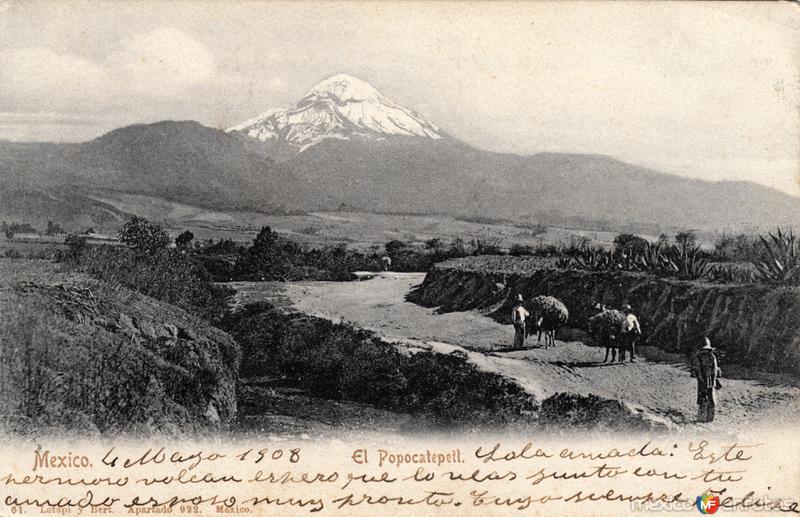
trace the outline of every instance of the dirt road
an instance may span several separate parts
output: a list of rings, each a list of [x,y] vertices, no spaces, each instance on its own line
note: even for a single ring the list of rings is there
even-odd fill
[[[540,400],[559,392],[568,392],[626,401],[681,425],[713,430],[730,431],[760,423],[781,425],[797,421],[800,416],[800,388],[754,380],[723,379],[724,386],[719,395],[717,420],[710,424],[695,423],[695,383],[685,365],[658,362],[639,357],[636,363],[603,364],[603,349],[576,342],[557,341],[555,348],[503,352],[497,349],[512,344],[513,328],[498,323],[475,311],[438,314],[433,310],[405,301],[406,293],[425,278],[423,273],[384,273],[370,279],[356,282],[237,283],[231,284],[237,290],[236,303],[246,303],[267,299],[280,302],[300,311],[335,321],[346,321],[375,332],[386,340],[445,353],[458,349],[466,352],[470,360],[481,368],[509,377]]]

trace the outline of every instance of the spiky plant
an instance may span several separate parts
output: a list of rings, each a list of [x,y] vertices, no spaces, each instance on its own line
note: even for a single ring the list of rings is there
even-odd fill
[[[569,257],[562,256],[557,258],[556,263],[556,267],[560,269],[571,269],[573,265],[573,258]]]
[[[594,271],[605,271],[610,269],[614,269],[615,263],[615,253],[612,251],[606,251],[595,248],[583,247],[574,260],[575,265],[579,268]]]
[[[636,258],[636,263],[641,270],[662,274],[670,272],[670,267],[669,260],[664,251],[661,243],[648,243],[642,249]]]
[[[669,269],[675,272],[678,277],[686,279],[699,279],[707,276],[709,270],[709,266],[706,259],[702,258],[700,246],[694,246],[685,245],[681,246],[673,246],[670,251],[669,264]]]
[[[800,256],[796,239],[791,229],[784,233],[779,227],[776,234],[769,233],[767,238],[761,235],[759,237],[761,242],[764,246],[769,257],[767,260],[756,262],[757,274],[760,280],[767,283],[779,285],[800,285]]]
[[[757,279],[754,271],[746,268],[735,267],[731,265],[716,264],[710,268],[706,275],[707,279],[713,282],[727,284],[749,284],[754,283]]]

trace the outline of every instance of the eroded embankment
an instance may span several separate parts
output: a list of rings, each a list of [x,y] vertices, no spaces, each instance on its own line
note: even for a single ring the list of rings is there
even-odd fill
[[[649,275],[626,272],[592,272],[573,270],[542,269],[525,272],[504,272],[495,263],[486,268],[492,272],[480,272],[480,265],[474,262],[484,257],[474,257],[464,261],[456,260],[438,265],[429,272],[421,286],[408,295],[409,301],[428,307],[438,307],[441,312],[472,310],[486,311],[496,320],[506,322],[509,318],[513,300],[518,293],[527,298],[541,294],[555,296],[567,305],[570,313],[570,326],[585,329],[588,318],[595,313],[594,305],[598,302],[615,307],[630,303],[643,325],[643,343],[671,352],[691,353],[703,336],[709,336],[728,362],[763,368],[770,371],[800,375],[800,290],[752,285],[717,285],[657,278]],[[504,261],[513,262],[514,257],[504,257]]]
[[[670,423],[627,403],[591,396],[560,394],[540,400],[509,378],[480,368],[462,351],[443,353],[385,342],[372,332],[309,315],[275,309],[267,301],[246,305],[223,324],[242,347],[243,359],[241,372],[242,380],[269,378],[274,385],[296,388],[319,398],[350,401],[367,404],[385,410],[419,416],[425,424],[449,428],[476,427],[540,426],[555,428],[576,428],[642,430],[667,429]]]
[[[189,433],[220,429],[235,417],[237,409],[236,388],[240,349],[227,334],[178,308],[120,287],[111,286],[82,276],[50,271],[53,265],[29,261],[2,263],[5,285],[0,285],[0,306],[3,316],[0,322],[0,387],[4,399],[0,402],[0,431],[21,434],[65,433],[96,434]],[[33,281],[18,281],[21,272],[28,272]]]

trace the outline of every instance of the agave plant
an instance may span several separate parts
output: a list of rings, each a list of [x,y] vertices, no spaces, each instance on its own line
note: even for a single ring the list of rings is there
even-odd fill
[[[636,257],[636,262],[640,269],[651,272],[660,273],[664,273],[673,272],[673,268],[670,263],[669,259],[663,249],[661,243],[647,243]]]
[[[731,265],[718,264],[711,267],[707,273],[706,278],[713,282],[728,284],[747,284],[756,282],[756,275],[754,271],[746,268],[735,267]]]
[[[570,257],[562,256],[557,258],[556,263],[556,267],[560,269],[569,269],[571,268],[573,264],[573,259]]]
[[[613,268],[615,263],[615,255],[613,251],[606,251],[595,248],[584,247],[577,256],[574,261],[577,267],[584,269],[595,271],[605,271]]]
[[[796,239],[791,229],[787,232],[783,232],[779,227],[776,234],[769,233],[769,239],[759,236],[762,243],[765,247],[769,258],[764,261],[755,262],[759,279],[764,282],[781,285],[800,285],[800,255]]]
[[[709,266],[706,259],[702,258],[700,250],[700,246],[673,246],[670,250],[669,262],[668,269],[680,277],[687,279],[699,279],[707,276],[709,270]]]

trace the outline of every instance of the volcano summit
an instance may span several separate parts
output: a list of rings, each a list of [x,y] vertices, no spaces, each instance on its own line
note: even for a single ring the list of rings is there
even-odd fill
[[[287,144],[297,152],[301,152],[326,139],[351,140],[372,140],[384,138],[388,135],[397,136],[412,136],[435,139],[441,138],[440,130],[435,124],[409,109],[400,106],[383,96],[369,83],[345,74],[338,74],[319,83],[295,104],[287,108],[273,108],[254,118],[228,128],[227,132],[239,131],[264,142],[281,143]]]

